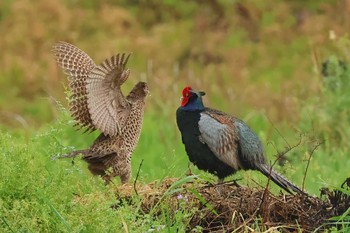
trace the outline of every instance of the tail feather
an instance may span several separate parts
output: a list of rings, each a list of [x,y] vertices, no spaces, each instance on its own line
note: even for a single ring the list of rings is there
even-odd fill
[[[263,165],[261,165],[258,169],[267,177],[268,177],[275,183],[286,191],[291,194],[293,194],[292,191],[296,192],[300,194],[306,194],[306,193],[296,186],[296,185],[289,181],[283,176],[272,169],[269,165],[265,164]]]
[[[84,155],[86,155],[88,151],[89,150],[75,150],[77,151],[73,151],[67,154],[56,156],[55,155],[54,159],[69,158],[74,158],[81,154]]]

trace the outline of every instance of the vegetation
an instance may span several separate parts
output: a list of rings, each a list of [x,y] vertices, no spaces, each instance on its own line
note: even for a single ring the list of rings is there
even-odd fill
[[[84,161],[52,159],[55,155],[89,146],[99,132],[84,135],[74,130],[72,119],[66,109],[65,90],[68,81],[55,63],[50,50],[54,42],[61,40],[71,42],[86,51],[97,63],[116,52],[134,52],[128,64],[132,71],[124,90],[129,90],[138,80],[147,80],[153,95],[148,98],[143,130],[138,147],[133,156],[133,179],[139,171],[138,183],[145,184],[157,180],[160,184],[165,177],[175,177],[186,180],[189,163],[174,119],[183,86],[189,85],[207,91],[204,100],[208,106],[224,110],[245,120],[258,134],[264,143],[269,159],[274,162],[278,153],[302,140],[298,146],[283,156],[283,166],[275,165],[276,169],[314,195],[318,195],[321,187],[338,188],[350,174],[349,146],[350,142],[350,98],[348,91],[350,74],[348,70],[350,41],[347,34],[350,6],[348,1],[336,0],[300,1],[251,0],[245,1],[127,1],[91,0],[87,1],[45,0],[6,0],[0,2],[0,65],[0,210],[0,231],[9,232],[158,232],[187,231],[189,219],[197,210],[187,209],[184,203],[174,215],[167,212],[167,202],[159,204],[160,215],[144,214],[129,203],[116,198],[115,193],[119,180],[115,180],[114,184],[105,186],[100,178],[91,176]],[[265,186],[267,179],[251,171],[238,173],[230,179],[243,178],[238,183],[250,187]],[[216,182],[214,177],[191,167],[193,173],[210,182]],[[349,230],[348,210],[340,219],[343,225],[340,233]],[[271,191],[277,193],[279,188],[271,184]],[[313,146],[322,142],[320,146],[312,153]],[[251,228],[262,231],[257,224]],[[136,195],[133,203],[139,203]],[[200,226],[192,231],[201,231]]]

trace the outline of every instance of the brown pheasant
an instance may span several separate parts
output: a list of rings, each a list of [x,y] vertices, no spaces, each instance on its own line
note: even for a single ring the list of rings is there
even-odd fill
[[[138,142],[141,131],[144,111],[145,99],[149,92],[146,82],[138,82],[131,91],[128,96],[124,96],[120,88],[129,76],[130,70],[125,68],[130,55],[122,54],[115,55],[98,65],[84,52],[75,46],[65,42],[59,42],[53,46],[53,52],[56,58],[58,64],[68,76],[71,93],[68,97],[71,114],[73,118],[77,121],[76,126],[86,128],[86,131],[93,131],[98,129],[101,133],[89,149],[75,151],[59,157],[74,157],[82,153],[84,161],[89,162],[89,170],[95,175],[101,175],[108,184],[114,176],[120,176],[122,184],[128,182],[131,175],[131,156]],[[106,171],[111,168],[110,172]]]

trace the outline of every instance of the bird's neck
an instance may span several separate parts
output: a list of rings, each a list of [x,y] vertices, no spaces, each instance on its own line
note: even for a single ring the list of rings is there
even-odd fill
[[[181,107],[181,109],[185,110],[186,111],[201,111],[205,109],[204,105],[203,104],[201,99],[199,98],[198,98],[193,101],[188,102],[186,105]]]

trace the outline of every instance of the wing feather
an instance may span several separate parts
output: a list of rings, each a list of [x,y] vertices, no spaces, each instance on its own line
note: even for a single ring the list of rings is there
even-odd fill
[[[66,42],[57,42],[53,47],[53,52],[56,58],[56,61],[63,70],[68,77],[71,93],[68,97],[69,104],[70,110],[72,116],[77,122],[77,126],[83,127],[87,127],[87,131],[96,129],[95,128],[92,121],[89,110],[87,100],[86,80],[89,74],[96,66],[93,60],[83,51],[73,45]]]
[[[198,123],[201,135],[199,136],[201,141],[208,146],[215,156],[228,165],[237,170],[242,167],[238,155],[238,144],[238,140],[233,123],[227,116],[218,114],[214,112],[206,111],[201,113],[200,119]]]
[[[266,163],[265,159],[263,146],[259,138],[253,130],[251,130],[249,126],[247,124],[240,120],[236,118],[233,118],[235,127],[237,130],[237,134],[239,138],[239,143],[241,151],[240,156],[241,161],[245,164],[245,166],[252,168],[257,168],[257,165]]]
[[[120,134],[130,113],[130,104],[126,99],[122,93],[120,87],[126,80],[129,74],[129,70],[125,69],[126,64],[129,58],[130,54],[117,54],[106,60],[92,70],[88,77],[87,81],[88,105],[92,120],[96,128],[97,128],[106,135],[113,136]]]

